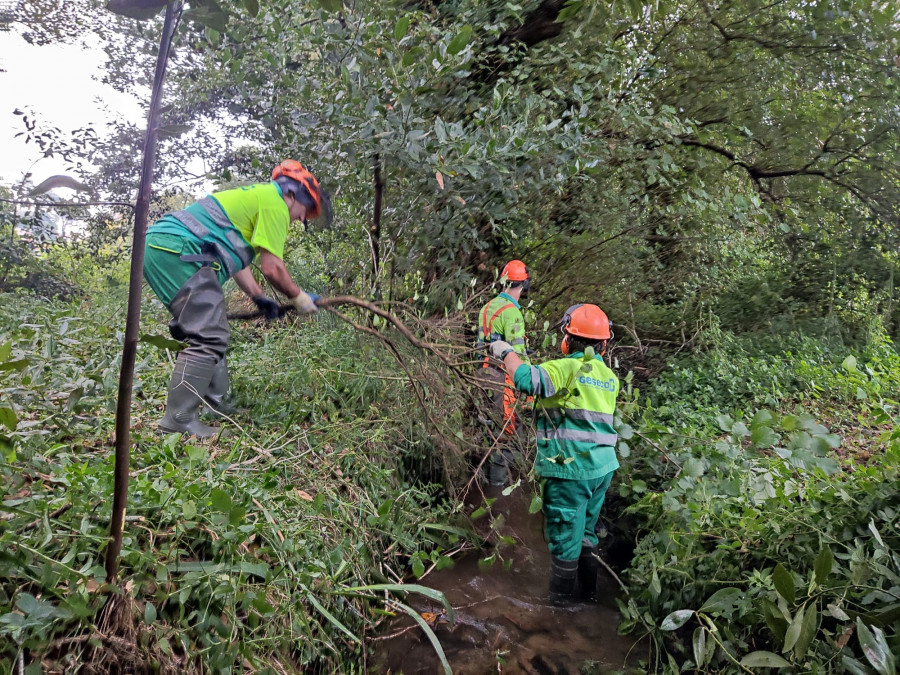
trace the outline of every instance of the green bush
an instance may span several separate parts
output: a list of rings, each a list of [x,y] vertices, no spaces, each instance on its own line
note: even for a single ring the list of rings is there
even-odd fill
[[[621,603],[624,630],[649,632],[656,647],[657,665],[667,671],[746,672],[751,666],[780,666],[788,672],[893,672],[893,654],[900,651],[900,494],[897,490],[900,462],[897,393],[900,389],[900,357],[883,337],[854,355],[808,338],[793,338],[786,344],[734,339],[719,334],[714,348],[660,378],[641,405],[634,395],[625,398],[619,493],[630,502],[624,518],[637,523],[633,536],[640,536],[634,558],[624,575],[629,591]],[[869,436],[865,452],[858,455],[843,441],[860,428]],[[833,418],[838,426],[830,431],[816,417]],[[775,345],[786,351],[765,351]]]

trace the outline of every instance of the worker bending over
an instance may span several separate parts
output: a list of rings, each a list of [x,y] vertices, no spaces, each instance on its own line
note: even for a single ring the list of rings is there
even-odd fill
[[[545,532],[551,556],[550,599],[561,604],[575,597],[582,600],[595,601],[599,561],[595,556],[598,543],[595,527],[614,472],[619,467],[614,447],[618,439],[613,424],[619,380],[601,359],[612,336],[610,320],[600,308],[591,303],[570,307],[558,324],[565,335],[560,348],[565,357],[533,366],[524,363],[512,345],[503,341],[492,342],[491,353],[503,362],[506,372],[513,377],[516,390],[535,395],[537,416],[537,447],[535,473],[542,479]],[[585,352],[590,346],[594,351],[594,357],[585,361]]]
[[[272,171],[272,181],[214,193],[180,211],[167,214],[148,228],[143,276],[174,317],[169,324],[171,336],[188,344],[178,355],[170,382],[165,414],[158,426],[163,432],[185,432],[204,438],[216,435],[219,430],[198,421],[198,408],[204,400],[215,409],[223,413],[229,382],[226,353],[230,335],[222,286],[231,277],[268,318],[277,318],[280,305],[266,295],[254,278],[249,266],[258,253],[261,272],[277,290],[285,294],[300,314],[317,312],[314,299],[293,281],[283,261],[289,223],[314,219],[330,207],[327,194],[322,191],[315,177],[297,161],[285,160]]]

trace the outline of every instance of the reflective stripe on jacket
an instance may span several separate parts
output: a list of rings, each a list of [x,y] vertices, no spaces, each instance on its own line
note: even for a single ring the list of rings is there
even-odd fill
[[[501,340],[509,343],[524,361],[528,362],[525,336],[524,319],[519,304],[511,297],[503,292],[485,305],[479,313],[478,347],[482,348],[494,341]]]
[[[216,256],[227,271],[229,277],[250,264],[256,253],[231,222],[219,203],[210,195],[184,209],[168,215],[180,223],[196,237],[215,250]]]
[[[535,471],[538,476],[582,480],[598,478],[619,468],[614,447],[618,439],[613,424],[619,380],[598,355],[586,363],[581,352],[565,358],[555,360],[536,366],[521,365],[515,372],[514,382],[517,389],[535,396],[537,415],[537,455]]]

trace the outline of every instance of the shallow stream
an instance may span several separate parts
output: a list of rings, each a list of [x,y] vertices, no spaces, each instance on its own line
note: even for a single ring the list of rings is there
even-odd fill
[[[494,673],[615,673],[635,669],[640,656],[646,656],[646,649],[636,646],[634,637],[617,635],[618,614],[615,607],[615,596],[619,590],[614,580],[601,570],[599,589],[600,603],[595,605],[579,604],[563,608],[553,606],[548,599],[550,556],[543,538],[541,514],[528,515],[529,497],[524,489],[517,489],[507,497],[500,495],[490,508],[494,517],[502,513],[505,518],[501,533],[516,540],[516,545],[502,548],[502,556],[513,563],[507,570],[499,561],[490,567],[479,567],[479,555],[461,558],[454,567],[427,575],[420,583],[444,592],[457,614],[454,625],[438,621],[435,631],[455,675]],[[402,630],[413,623],[409,617],[398,617],[384,632],[376,647],[371,671],[408,675],[442,672],[438,657],[422,630],[415,626]],[[438,612],[442,609],[410,595],[410,604],[422,612]]]

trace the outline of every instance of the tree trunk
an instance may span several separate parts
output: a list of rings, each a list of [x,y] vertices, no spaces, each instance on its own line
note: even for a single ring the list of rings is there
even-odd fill
[[[114,491],[109,546],[106,552],[105,565],[108,583],[115,583],[122,541],[128,487],[130,456],[130,419],[134,368],[138,339],[141,304],[142,276],[147,225],[156,149],[156,134],[162,89],[172,37],[183,6],[182,2],[173,1],[167,5],[158,54],[148,116],[147,130],[144,144],[142,170],[136,205],[125,334],[119,382],[115,428],[115,448]]]

